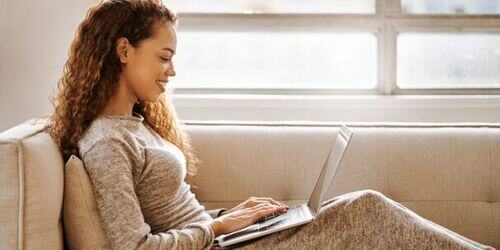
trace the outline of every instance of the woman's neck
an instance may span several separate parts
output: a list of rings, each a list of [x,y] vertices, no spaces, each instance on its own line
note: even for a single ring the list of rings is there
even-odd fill
[[[132,115],[133,111],[133,107],[137,100],[137,97],[131,93],[126,87],[126,83],[120,82],[117,92],[115,94],[108,102],[101,113],[103,115]]]

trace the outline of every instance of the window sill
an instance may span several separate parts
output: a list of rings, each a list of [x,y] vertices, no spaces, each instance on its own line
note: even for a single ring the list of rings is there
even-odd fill
[[[434,107],[440,108],[461,107],[489,108],[496,107],[500,107],[500,95],[267,95],[245,94],[174,94],[173,99],[177,107],[210,107],[233,108],[245,107],[264,108],[274,107],[285,108],[323,108],[327,107],[336,108],[373,108],[377,107],[384,108],[411,108]]]
[[[498,111],[500,107],[500,95],[331,95],[327,96],[321,95],[314,96],[310,95],[246,95],[232,94],[228,95],[222,94],[173,94],[173,102],[181,119],[190,120],[237,120],[280,121],[284,120],[305,121],[343,121],[366,122],[486,122],[495,123],[500,122]]]

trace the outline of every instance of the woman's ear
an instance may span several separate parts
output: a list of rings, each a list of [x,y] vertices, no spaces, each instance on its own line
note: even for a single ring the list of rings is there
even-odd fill
[[[127,38],[122,37],[117,40],[116,53],[118,56],[121,63],[127,63],[128,61],[129,51],[131,48],[130,43],[129,43]]]

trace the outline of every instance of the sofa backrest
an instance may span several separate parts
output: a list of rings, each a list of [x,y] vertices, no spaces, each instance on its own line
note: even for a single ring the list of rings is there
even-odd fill
[[[408,207],[422,216],[481,243],[500,248],[500,131],[500,127],[493,124],[460,125],[456,124],[348,124],[355,133],[335,179],[325,199],[344,193],[364,189],[377,190]],[[220,207],[231,207],[251,196],[273,197],[290,205],[307,201],[339,128],[339,123],[271,123],[189,122],[186,128],[198,156],[202,162],[199,166],[197,188],[193,190],[198,200],[208,209]],[[61,217],[64,183],[63,160],[54,142],[46,133],[40,132],[42,124],[32,125],[27,122],[0,134],[0,211],[4,212],[0,219],[0,249],[64,249],[64,241]]]
[[[354,134],[343,161],[325,199],[348,192],[365,189],[372,189],[382,192],[388,197],[399,202],[422,216],[474,240],[500,248],[500,127],[495,125],[439,124],[350,124]],[[202,163],[199,168],[198,189],[194,191],[199,201],[208,209],[223,207],[230,208],[251,196],[264,196],[294,204],[307,201],[324,163],[329,150],[339,130],[339,124],[331,123],[305,124],[279,123],[263,123],[230,125],[198,122],[192,123],[188,130]]]
[[[0,210],[2,214],[0,218],[0,249],[62,249],[64,243],[61,213],[63,199],[64,177],[62,156],[56,144],[48,134],[39,132],[44,124],[37,124],[23,123],[0,134]]]

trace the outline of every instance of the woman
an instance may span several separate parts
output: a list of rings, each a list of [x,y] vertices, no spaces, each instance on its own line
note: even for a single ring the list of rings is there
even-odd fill
[[[79,26],[58,86],[59,92],[54,101],[55,111],[46,129],[58,143],[65,161],[72,155],[79,155],[84,162],[91,181],[101,222],[110,248],[117,249],[132,249],[211,248],[215,237],[241,229],[272,213],[284,213],[288,207],[270,198],[251,198],[229,210],[221,209],[206,211],[195,198],[190,188],[196,174],[197,159],[190,144],[189,137],[183,131],[174,109],[165,95],[166,86],[175,73],[173,61],[177,43],[175,30],[177,23],[177,17],[158,0],[112,0],[99,3],[88,11],[85,19]],[[368,190],[348,194],[331,199],[316,221],[306,225],[282,231],[241,245],[260,248],[267,246],[293,247],[370,247],[421,247],[486,248],[482,245],[425,220],[377,192]]]

